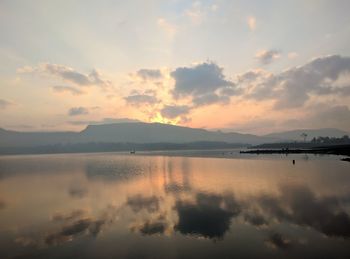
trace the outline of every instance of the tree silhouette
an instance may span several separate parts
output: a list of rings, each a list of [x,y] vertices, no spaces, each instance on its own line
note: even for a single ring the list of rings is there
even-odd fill
[[[305,133],[303,133],[300,135],[303,139],[305,143],[306,141],[306,137],[307,139],[308,134],[304,132]]]

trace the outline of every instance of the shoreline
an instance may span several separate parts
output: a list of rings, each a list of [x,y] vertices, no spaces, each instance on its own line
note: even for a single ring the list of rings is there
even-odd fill
[[[267,149],[259,148],[251,150],[241,150],[240,153],[243,154],[317,154],[334,155],[338,155],[349,156],[350,158],[350,145],[335,145],[331,146],[327,146],[311,148],[299,148],[293,149],[285,148]]]

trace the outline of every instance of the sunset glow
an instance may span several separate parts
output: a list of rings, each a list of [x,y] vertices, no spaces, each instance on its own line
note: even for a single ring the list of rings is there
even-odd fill
[[[152,1],[81,2],[39,1],[32,2],[4,1],[0,3],[0,29],[2,36],[0,47],[0,114],[0,123],[3,128],[22,131],[34,131],[81,130],[91,123],[114,122],[127,118],[144,122],[156,122],[210,129],[220,129],[259,134],[296,128],[332,127],[350,131],[350,56],[349,42],[350,38],[349,2],[345,1],[291,1],[283,4],[273,1],[253,4],[245,1],[206,0],[200,1]],[[78,11],[80,4],[84,5],[84,12]]]

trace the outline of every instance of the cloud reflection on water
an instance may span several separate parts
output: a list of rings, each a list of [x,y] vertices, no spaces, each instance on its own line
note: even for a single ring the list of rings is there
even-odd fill
[[[37,192],[32,192],[33,196],[25,196],[21,199],[31,201],[26,208],[36,208],[36,215],[42,216],[46,207],[40,207],[35,203],[43,193],[50,194],[47,199],[52,206],[46,221],[41,220],[36,223],[39,228],[18,228],[12,242],[23,249],[42,250],[49,255],[51,250],[61,247],[75,246],[89,242],[100,245],[116,237],[125,239],[125,245],[134,243],[146,245],[154,245],[155,240],[170,240],[176,247],[184,241],[189,247],[198,245],[202,242],[213,249],[209,244],[214,244],[218,246],[237,245],[237,241],[249,237],[246,246],[271,256],[274,253],[296,254],[306,243],[312,247],[322,241],[329,247],[341,246],[349,241],[350,231],[350,220],[349,216],[350,194],[345,192],[336,192],[330,188],[328,192],[319,192],[306,181],[283,181],[266,178],[268,182],[274,182],[274,189],[262,189],[257,192],[246,192],[233,183],[244,180],[248,181],[253,178],[239,178],[234,169],[227,167],[228,174],[212,173],[213,168],[208,168],[208,174],[204,174],[191,164],[191,159],[168,159],[159,160],[156,166],[150,167],[147,162],[135,157],[136,162],[132,166],[132,160],[120,158],[114,161],[101,159],[94,165],[95,158],[80,164],[84,170],[58,175],[54,179],[50,174],[42,178],[44,170],[39,171]],[[4,194],[5,204],[10,209],[19,206],[12,197]],[[30,186],[29,178],[24,173],[9,177],[3,181],[24,177],[23,186]],[[48,188],[40,183],[40,179],[46,179]],[[227,257],[234,255],[234,250],[227,250]],[[35,175],[35,171],[30,171],[30,175]],[[69,164],[68,168],[77,167]],[[54,184],[49,180],[56,179]],[[128,169],[131,173],[127,177]],[[52,189],[56,185],[60,188]]]

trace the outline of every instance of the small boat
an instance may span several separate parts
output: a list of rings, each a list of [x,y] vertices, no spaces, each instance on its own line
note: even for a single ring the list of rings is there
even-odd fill
[[[130,154],[135,154],[135,149],[134,149],[130,151]]]

